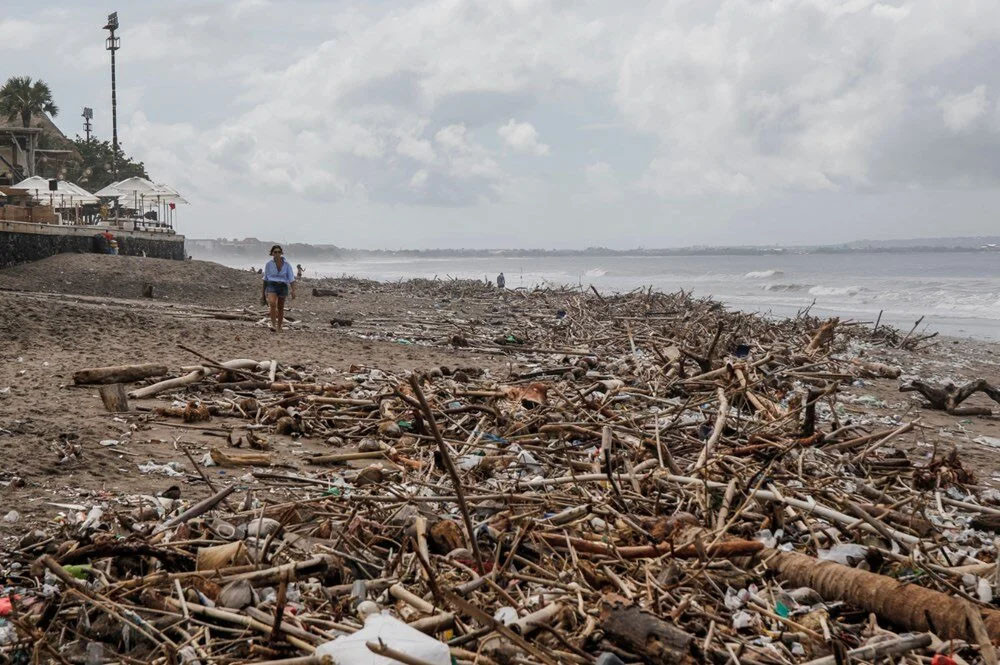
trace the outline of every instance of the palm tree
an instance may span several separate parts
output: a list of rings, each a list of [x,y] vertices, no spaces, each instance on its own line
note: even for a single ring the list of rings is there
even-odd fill
[[[51,90],[47,84],[40,80],[33,82],[29,76],[9,78],[0,90],[0,116],[6,117],[9,121],[13,121],[19,116],[25,128],[29,127],[31,118],[34,114],[45,112],[52,116],[58,115],[58,107],[53,103]]]

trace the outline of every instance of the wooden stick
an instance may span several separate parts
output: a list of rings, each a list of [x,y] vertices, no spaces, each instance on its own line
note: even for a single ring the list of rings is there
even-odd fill
[[[450,454],[437,426],[433,413],[421,389],[419,380],[416,374],[411,374],[410,379],[410,384],[419,403],[433,435],[437,443],[440,454],[452,481],[457,497],[457,501],[467,530],[470,543],[480,574],[485,572],[482,557],[466,501],[461,480]]]

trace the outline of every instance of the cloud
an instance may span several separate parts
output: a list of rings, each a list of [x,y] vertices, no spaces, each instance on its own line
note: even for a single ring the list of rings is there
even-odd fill
[[[911,149],[896,142],[896,130],[903,125],[910,130],[909,141],[927,149],[945,139],[944,129],[928,110],[935,102],[927,97],[928,88],[953,86],[958,63],[977,49],[1000,46],[1000,13],[995,3],[971,1],[952,13],[932,3],[902,2],[898,8],[877,4],[865,12],[868,2],[843,3],[830,1],[759,3],[748,0],[719,0],[699,4],[702,12],[681,3],[669,3],[636,31],[622,60],[615,99],[625,118],[636,128],[655,136],[660,143],[642,181],[649,190],[667,198],[716,194],[773,196],[790,191],[872,191],[925,178],[920,165],[913,162]],[[948,129],[967,128],[983,111],[983,89],[947,98],[941,107]],[[953,182],[979,169],[977,158],[951,164]],[[996,77],[987,70],[977,75]]]
[[[8,18],[0,20],[0,52],[17,50],[29,48],[40,41],[45,30],[43,26],[29,21]]]
[[[926,208],[911,192],[1000,191],[1000,61],[1000,4],[992,0],[780,0],[666,0],[660,3],[546,0],[390,0],[378,3],[343,0],[334,12],[318,12],[312,0],[229,0],[179,12],[156,3],[141,3],[122,13],[122,49],[119,54],[119,131],[127,151],[145,162],[156,178],[180,187],[205,225],[228,224],[240,233],[250,222],[234,215],[251,192],[300,221],[289,226],[308,236],[311,222],[335,207],[342,217],[366,221],[342,230],[364,240],[368,223],[387,232],[372,239],[430,238],[399,219],[419,219],[447,239],[456,224],[473,240],[479,223],[502,227],[507,237],[565,242],[590,223],[596,243],[608,227],[598,203],[627,205],[637,233],[674,237],[661,220],[681,210],[700,221],[692,234],[759,209],[780,218],[784,200],[842,201],[845,209],[877,210],[854,202],[893,195],[899,221]],[[98,135],[110,135],[106,51],[91,9],[55,0],[56,8],[0,20],[0,49],[10,70],[47,79],[65,112],[57,119],[69,134],[78,130],[76,107],[95,106]],[[764,225],[756,237],[784,240],[795,223]]]
[[[584,177],[587,187],[588,196],[598,202],[607,203],[619,200],[623,197],[622,185],[618,176],[608,162],[598,161],[585,165],[584,170]]]
[[[954,132],[960,132],[970,129],[978,119],[982,118],[987,113],[986,85],[978,85],[968,93],[948,95],[939,102],[944,122],[947,127]]]
[[[510,148],[518,152],[525,152],[541,156],[548,155],[551,147],[538,141],[538,131],[528,122],[517,123],[513,118],[506,123],[498,128],[498,134]]]

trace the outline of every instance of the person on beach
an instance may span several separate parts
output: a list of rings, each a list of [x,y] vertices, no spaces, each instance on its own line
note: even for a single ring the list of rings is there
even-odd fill
[[[496,282],[499,289],[505,289],[505,278],[502,272],[497,276]]]
[[[283,258],[283,251],[280,245],[273,245],[270,252],[272,259],[268,261],[263,271],[262,304],[268,304],[272,331],[278,332],[282,331],[284,316],[284,303],[290,292],[292,300],[296,298],[295,287],[295,279],[291,265]]]
[[[296,279],[302,279],[304,271],[304,268],[300,265],[302,264],[297,264],[296,267],[297,270]]]

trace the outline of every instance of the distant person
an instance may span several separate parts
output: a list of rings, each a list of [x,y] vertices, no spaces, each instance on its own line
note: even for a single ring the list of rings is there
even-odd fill
[[[502,272],[496,278],[497,287],[500,289],[505,289],[505,278]]]
[[[304,271],[304,268],[300,265],[302,264],[297,264],[296,267],[297,270],[296,279],[302,279]]]
[[[113,254],[117,253],[117,242],[116,244],[113,234],[106,230],[100,235],[104,242],[99,245],[105,254]]]
[[[283,251],[280,245],[273,245],[270,252],[272,259],[268,261],[263,271],[262,304],[268,304],[272,331],[278,332],[282,331],[284,316],[284,303],[290,292],[291,298],[295,300],[295,278],[291,266],[283,257]]]

